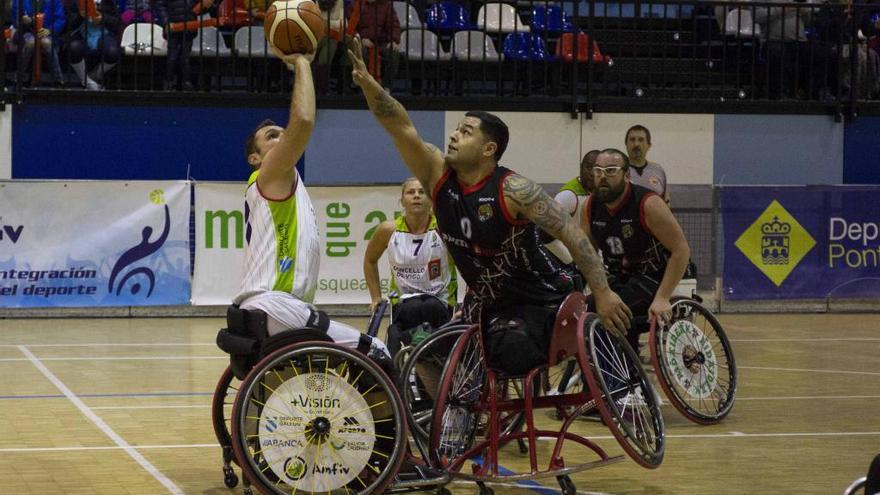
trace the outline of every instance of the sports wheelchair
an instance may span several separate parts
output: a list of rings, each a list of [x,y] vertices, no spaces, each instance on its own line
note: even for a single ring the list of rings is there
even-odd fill
[[[643,316],[633,317],[632,326],[647,329],[651,367],[661,388],[673,407],[689,420],[702,425],[716,424],[729,414],[735,401],[737,380],[737,370],[732,346],[717,318],[701,304],[703,300],[693,293],[691,297],[675,296],[671,297],[672,317],[668,324],[662,325]],[[572,373],[572,368],[570,364],[568,368],[556,370],[550,374],[549,387],[556,387],[558,393],[573,390],[583,386],[580,378]],[[568,409],[560,409],[559,418],[568,417]]]
[[[575,415],[596,409],[624,451],[643,467],[656,468],[662,462],[665,445],[663,420],[654,393],[633,349],[623,340],[601,328],[595,315],[587,312],[583,294],[571,294],[557,312],[547,363],[521,376],[511,376],[489,367],[480,326],[451,325],[433,334],[412,349],[401,367],[399,388],[407,398],[421,392],[429,407],[406,407],[416,402],[402,399],[387,372],[362,353],[335,345],[317,328],[298,329],[267,337],[255,312],[228,316],[230,329],[218,344],[231,355],[231,364],[219,381],[214,399],[214,427],[223,450],[224,481],[230,488],[238,484],[231,463],[240,465],[248,493],[251,482],[261,493],[377,493],[432,489],[443,495],[449,493],[443,486],[453,477],[477,482],[483,495],[494,493],[485,483],[556,476],[565,495],[577,492],[569,474],[623,460],[623,455],[611,456],[590,439],[569,430]],[[574,362],[576,373],[585,378],[585,391],[551,395],[539,383],[550,367]],[[504,469],[498,461],[501,448],[515,441],[529,457],[529,469],[517,474]],[[539,429],[533,414],[539,408],[575,407],[575,413],[556,430]],[[432,385],[413,380],[423,377],[422,364],[438,365],[437,346],[447,349],[437,381]],[[570,446],[592,450],[597,460],[567,464],[561,453]],[[553,446],[548,461],[539,465],[538,456],[547,457],[537,441],[550,440]],[[422,455],[420,459],[413,456],[413,447]],[[412,469],[400,470],[404,461]]]

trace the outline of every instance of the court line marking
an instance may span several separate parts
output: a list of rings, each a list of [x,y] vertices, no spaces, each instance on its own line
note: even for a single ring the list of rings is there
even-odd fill
[[[121,394],[117,393],[89,394],[79,394],[79,398],[130,398],[143,397],[147,398],[154,397],[175,397],[198,396],[209,396],[213,397],[213,392],[150,392],[146,393],[127,393]],[[42,395],[12,395],[0,396],[0,400],[37,399],[51,399],[64,398],[64,395],[52,394],[44,394]]]
[[[28,349],[24,346],[17,347],[49,381],[70,400],[77,409],[90,420],[107,436],[167,489],[171,493],[177,495],[184,495],[183,491],[144,457],[141,453],[135,449],[113,430],[83,402]]]
[[[544,494],[553,494],[555,495],[559,493],[559,488],[555,488],[542,485],[533,486],[535,485],[526,486],[518,484],[492,482],[486,484],[496,487],[504,487],[517,488],[529,490]],[[604,492],[597,492],[577,490],[576,494],[583,495],[612,495]],[[457,480],[452,482],[449,484],[458,485],[467,485],[473,488],[475,484],[473,481]]]
[[[129,410],[152,409],[195,409],[199,408],[206,409],[211,408],[212,404],[205,404],[203,405],[167,405],[145,406],[91,406],[91,409],[96,410]]]
[[[845,370],[812,369],[792,368],[770,367],[742,366],[738,366],[738,369],[758,370],[775,371],[802,372],[827,373],[834,374],[846,374],[859,375],[880,376],[880,372],[851,371]]]
[[[179,356],[146,356],[142,357],[138,356],[103,357],[48,357],[40,358],[41,361],[115,361],[138,360],[229,360],[228,355],[218,356],[200,356],[183,355]],[[5,362],[28,361],[28,359],[22,358],[0,358],[0,362]]]
[[[747,433],[731,431],[717,434],[667,434],[665,438],[731,438],[729,439],[804,437],[831,437],[880,436],[880,431],[856,432],[804,432],[782,433]],[[129,445],[125,447],[119,446],[98,446],[90,447],[80,446],[58,447],[28,447],[0,448],[0,453],[56,452],[103,450],[114,450],[127,449],[136,450],[178,449],[220,448],[217,443],[208,443],[206,444]],[[604,435],[600,436],[590,436],[591,439],[609,440],[615,438],[611,435]],[[539,438],[538,441],[556,442],[555,439],[547,438]]]
[[[785,396],[763,397],[736,397],[735,401],[749,401],[772,400],[807,400],[838,399],[842,400],[857,399],[875,399],[880,398],[880,395],[839,395],[835,396]]]

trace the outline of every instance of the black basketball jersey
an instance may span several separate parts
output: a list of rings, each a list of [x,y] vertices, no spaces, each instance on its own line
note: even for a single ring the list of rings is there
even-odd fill
[[[539,305],[557,304],[575,288],[573,267],[563,263],[545,248],[540,236],[540,229],[528,220],[519,220],[513,217],[506,206],[503,191],[503,182],[512,171],[498,165],[491,175],[473,186],[466,186],[460,183],[455,172],[449,168],[434,187],[433,200],[439,230],[444,241],[469,289],[463,310],[466,321],[479,322],[479,309],[489,303],[501,307],[520,304]]]
[[[610,211],[607,206],[596,201],[595,195],[590,196],[585,206],[585,215],[589,222],[592,236],[602,254],[609,273],[616,276],[625,276],[638,273],[661,280],[670,255],[669,251],[652,235],[644,220],[644,204],[648,197],[657,194],[647,188],[629,183],[624,193],[624,198],[614,211]]]

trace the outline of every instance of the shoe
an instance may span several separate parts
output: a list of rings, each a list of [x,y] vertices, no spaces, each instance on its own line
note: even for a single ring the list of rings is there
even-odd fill
[[[101,90],[104,88],[103,87],[92,79],[87,77],[86,80],[85,84],[85,88],[88,90]]]

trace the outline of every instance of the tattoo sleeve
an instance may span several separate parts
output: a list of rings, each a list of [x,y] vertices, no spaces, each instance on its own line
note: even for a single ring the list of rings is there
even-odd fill
[[[371,110],[378,119],[383,120],[397,117],[398,118],[406,116],[406,112],[403,106],[391,96],[387,91],[381,90],[371,97],[367,97],[368,104]]]
[[[593,291],[597,291],[608,286],[602,262],[585,233],[567,212],[536,183],[514,173],[506,179],[504,185],[504,197],[519,215],[527,218],[545,231],[563,242]]]

